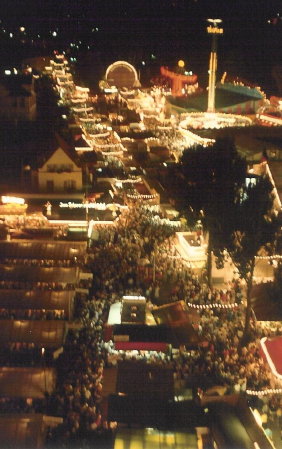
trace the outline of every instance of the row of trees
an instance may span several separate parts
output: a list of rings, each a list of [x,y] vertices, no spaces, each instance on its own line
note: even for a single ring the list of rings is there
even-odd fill
[[[214,254],[218,268],[223,268],[226,255],[230,257],[240,276],[245,281],[247,302],[245,319],[244,340],[248,338],[250,328],[251,308],[251,295],[256,258],[259,252],[263,251],[268,254],[272,253],[280,226],[278,213],[274,209],[274,203],[273,186],[268,177],[251,175],[249,174],[246,160],[240,156],[232,140],[225,139],[216,141],[213,146],[206,148],[200,146],[192,149],[185,150],[178,168],[178,187],[182,189],[182,194],[177,196],[181,199],[179,205],[188,220],[201,220],[205,230],[209,234],[207,269],[209,282],[211,282],[211,254]]]

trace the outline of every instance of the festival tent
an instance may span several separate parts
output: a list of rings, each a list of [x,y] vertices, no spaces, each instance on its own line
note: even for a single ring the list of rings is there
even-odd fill
[[[264,359],[268,364],[273,374],[280,379],[282,379],[282,359],[281,355],[282,351],[282,335],[277,337],[271,338],[263,337],[260,341],[260,351]]]
[[[208,406],[210,418],[210,429],[218,447],[225,449],[252,449],[256,448],[267,449],[273,449],[274,447],[264,432],[263,428],[258,425],[250,408],[244,398],[239,397],[237,403],[233,405],[224,401],[211,403]]]
[[[131,424],[138,424],[144,426],[153,427],[167,427],[170,407],[174,396],[174,387],[173,370],[167,367],[156,364],[149,364],[143,361],[120,361],[117,368],[116,387],[116,394],[110,394],[108,400],[108,420]]]
[[[67,319],[71,319],[73,310],[75,291],[73,290],[63,290],[59,291],[49,290],[34,290],[12,289],[0,289],[0,309],[17,310],[15,309],[36,310],[64,310]]]
[[[72,261],[74,257],[79,258],[84,256],[86,251],[86,242],[50,241],[23,240],[19,241],[0,241],[0,256],[2,260],[7,259],[19,259],[42,260],[52,260],[56,261],[61,260],[68,260]]]
[[[62,423],[63,418],[55,417],[35,413],[33,414],[0,414],[0,424],[1,446],[6,449],[39,449],[43,448],[48,428],[57,426]]]
[[[18,265],[14,266],[0,265],[0,280],[4,281],[30,283],[42,282],[49,283],[55,282],[56,283],[70,283],[74,284],[77,283],[79,276],[79,269],[76,267],[44,267],[34,266]]]
[[[200,337],[196,330],[199,320],[199,315],[195,309],[188,308],[184,301],[179,301],[154,308],[151,312],[156,324],[151,323],[150,325],[137,323],[122,323],[119,316],[119,324],[110,324],[114,322],[113,316],[115,311],[109,316],[109,325],[104,328],[106,340],[113,339],[117,350],[139,350],[148,351],[152,350],[165,352],[169,351],[172,347],[177,348],[181,345],[191,348],[197,347],[204,343]],[[117,312],[120,310],[117,306]]]
[[[282,321],[282,306],[280,298],[280,292],[276,288],[274,282],[267,282],[254,285],[251,292],[252,306],[255,316],[258,321]]]
[[[116,386],[116,392],[118,393],[141,396],[143,395],[152,396],[165,399],[173,399],[174,395],[174,385],[173,370],[165,366],[161,366],[158,364],[149,364],[142,361],[120,361],[118,364],[118,368]]]
[[[169,342],[175,347],[179,347],[181,344],[191,348],[203,343],[196,330],[198,324],[200,319],[199,315],[196,310],[188,307],[184,301],[178,301],[154,308],[152,312],[157,324],[165,326],[169,329],[170,340]]]
[[[54,391],[56,383],[56,372],[54,368],[46,367],[0,367],[0,398],[44,398],[44,392],[52,393]]]
[[[63,345],[66,334],[66,325],[64,321],[60,320],[40,320],[42,321],[34,320],[2,320],[1,322],[0,345],[6,345],[10,343],[34,343],[36,347],[55,349],[60,347]]]
[[[124,448],[153,449],[158,449],[162,448],[171,449],[198,449],[198,445],[196,432],[185,429],[185,431],[179,430],[167,430],[154,428],[137,428],[119,427],[115,436],[114,449]]]

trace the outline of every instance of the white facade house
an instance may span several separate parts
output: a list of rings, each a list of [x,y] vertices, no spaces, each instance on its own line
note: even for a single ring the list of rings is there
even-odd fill
[[[38,188],[39,192],[58,193],[63,193],[78,192],[82,191],[83,182],[82,179],[82,169],[67,151],[60,146],[59,146],[38,169]]]
[[[36,94],[34,90],[34,81],[32,76],[11,75],[0,78],[0,117],[10,120],[35,120],[37,111],[36,102]]]

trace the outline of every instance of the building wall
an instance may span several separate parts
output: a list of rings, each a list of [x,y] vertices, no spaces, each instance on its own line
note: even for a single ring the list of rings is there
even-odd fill
[[[36,96],[33,87],[26,89],[30,94],[26,96],[14,96],[9,94],[8,90],[6,90],[4,86],[0,85],[0,116],[7,119],[24,120],[34,120],[36,117],[36,110],[37,112],[36,103]]]
[[[76,165],[74,161],[59,147],[38,171],[38,187],[40,192],[74,192],[81,191],[83,186],[82,179],[82,169]],[[53,189],[51,188],[53,183]]]

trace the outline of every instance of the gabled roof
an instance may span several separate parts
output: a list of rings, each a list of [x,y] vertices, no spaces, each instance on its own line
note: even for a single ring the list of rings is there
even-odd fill
[[[71,147],[58,133],[54,133],[56,134],[46,141],[44,151],[44,155],[42,152],[42,156],[41,160],[38,165],[38,168],[42,168],[43,166],[52,156],[60,147],[74,163],[78,166],[80,166],[79,160],[75,151],[73,147]]]
[[[24,87],[32,84],[32,77],[29,75],[8,75],[0,78],[0,85],[4,86],[4,87],[7,91],[9,96],[18,97],[27,97],[31,96],[31,93]]]
[[[254,285],[251,292],[252,302],[252,307],[254,311],[257,320],[262,321],[282,321],[282,312],[281,299],[279,291],[275,286],[275,282],[267,282]]]

